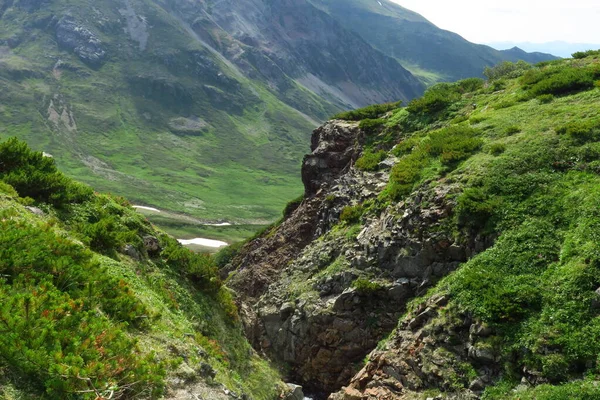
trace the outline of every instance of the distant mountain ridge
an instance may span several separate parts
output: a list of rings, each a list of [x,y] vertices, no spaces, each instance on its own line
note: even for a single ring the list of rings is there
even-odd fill
[[[411,99],[421,95],[427,83],[481,74],[483,67],[518,57],[535,62],[541,58],[523,53],[516,56],[469,43],[456,35],[438,29],[422,17],[385,0],[376,1],[273,0],[0,0],[0,136],[19,136],[35,148],[53,154],[65,172],[101,190],[123,195],[136,202],[205,219],[261,224],[276,218],[283,203],[302,191],[294,177],[308,142],[309,132],[320,122],[340,111],[369,104]]]
[[[554,41],[552,42],[541,43],[521,42],[495,42],[489,43],[489,45],[499,50],[514,47],[518,47],[528,52],[536,52],[550,53],[560,57],[568,58],[575,52],[582,51],[600,49],[600,43],[571,43],[560,41]]]
[[[422,16],[388,0],[310,0],[317,6],[326,11],[348,29],[356,32],[374,47],[397,60],[423,79],[431,81],[445,80],[450,81],[480,75],[485,66],[494,65],[504,60],[513,61],[523,60],[532,63],[557,58],[550,54],[546,54],[496,50],[488,46],[471,43],[455,33],[440,29]]]

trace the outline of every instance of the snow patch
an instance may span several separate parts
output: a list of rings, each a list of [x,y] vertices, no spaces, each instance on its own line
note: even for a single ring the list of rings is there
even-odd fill
[[[137,205],[133,205],[132,207],[136,209],[140,209],[144,210],[153,211],[158,213],[162,212],[160,210],[152,207],[141,206]]]
[[[196,238],[188,240],[179,239],[178,241],[183,245],[197,245],[214,248],[218,248],[228,246],[228,243],[220,241],[202,238]]]

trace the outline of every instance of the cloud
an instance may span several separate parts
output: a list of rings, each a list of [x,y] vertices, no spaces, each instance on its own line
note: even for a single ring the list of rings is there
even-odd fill
[[[419,13],[441,28],[456,32],[471,41],[480,43],[506,41],[525,42],[544,42],[555,41],[600,43],[600,31],[597,27],[600,11],[597,0],[572,0],[568,2],[551,0],[503,0],[501,4],[497,2],[484,2],[480,0],[391,0],[405,7]]]

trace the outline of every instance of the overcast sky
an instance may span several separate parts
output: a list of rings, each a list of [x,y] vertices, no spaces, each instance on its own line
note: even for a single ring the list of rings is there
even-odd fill
[[[574,43],[600,43],[600,0],[500,0],[391,0],[406,8],[417,12],[441,28],[456,32],[470,41],[478,43],[505,42],[533,42],[540,43],[554,41],[562,41]]]

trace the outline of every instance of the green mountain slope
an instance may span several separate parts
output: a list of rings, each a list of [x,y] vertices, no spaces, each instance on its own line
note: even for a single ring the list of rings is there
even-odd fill
[[[309,133],[321,120],[342,109],[372,102],[413,98],[423,87],[407,70],[334,22],[330,17],[301,2],[286,7],[268,2],[204,2],[134,0],[72,1],[55,0],[7,1],[0,2],[0,135],[17,135],[37,149],[47,151],[71,175],[101,190],[127,195],[132,201],[212,220],[223,219],[239,222],[261,223],[274,219],[283,203],[300,192],[294,176]],[[305,33],[307,20],[319,28],[319,35],[297,37],[296,25]],[[234,22],[252,29],[242,32]],[[345,71],[338,67],[351,60]]]
[[[537,64],[505,63],[487,71],[488,81],[476,78],[435,85],[405,107],[375,106],[341,114],[314,132],[312,151],[303,164],[304,201],[290,208],[284,221],[241,249],[224,271],[234,271],[228,282],[252,311],[244,315],[254,347],[289,365],[292,377],[314,391],[320,400],[449,398],[516,399],[598,399],[600,295],[598,236],[600,188],[600,50],[567,59]]]
[[[214,399],[227,399],[224,390],[258,399],[274,399],[282,389],[278,373],[256,355],[244,338],[230,290],[222,286],[210,257],[197,255],[182,247],[171,237],[157,230],[122,198],[96,194],[88,187],[73,181],[58,172],[52,159],[31,151],[26,144],[13,139],[0,144],[0,323],[0,399],[80,399],[182,398],[178,392]]]
[[[454,33],[440,29],[418,14],[404,8],[390,0],[312,0],[312,2],[325,10],[346,28],[357,33],[373,46],[388,55],[397,59],[419,77],[427,82],[450,81],[481,75],[484,67],[495,65],[502,61],[514,61],[522,60],[532,63],[553,59],[552,55],[539,53],[527,53],[515,50],[498,51],[488,46],[473,44]]]

